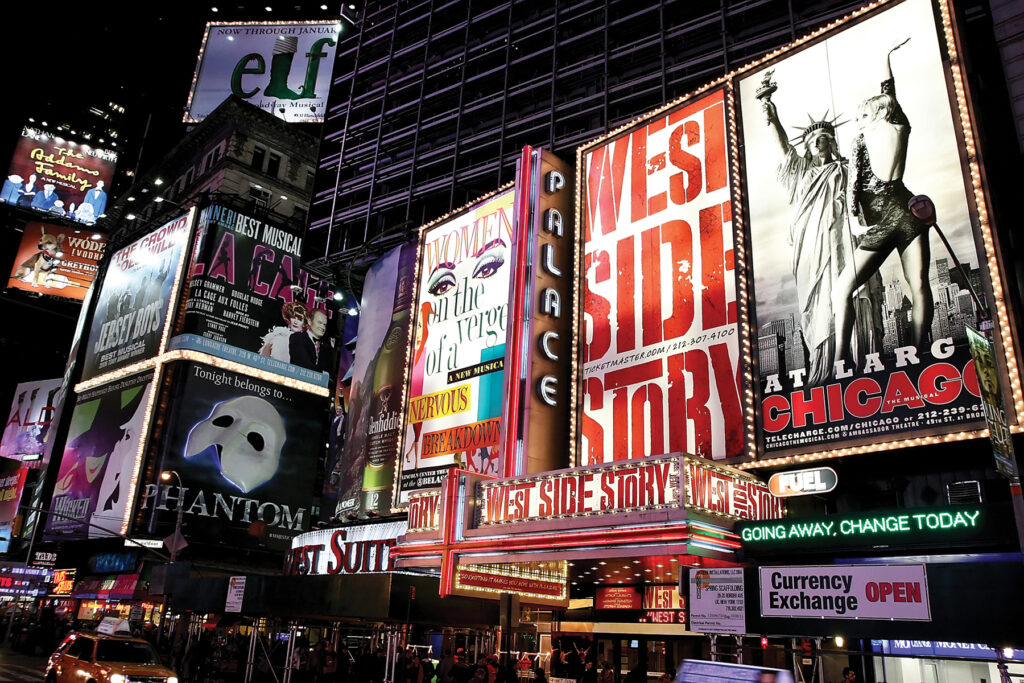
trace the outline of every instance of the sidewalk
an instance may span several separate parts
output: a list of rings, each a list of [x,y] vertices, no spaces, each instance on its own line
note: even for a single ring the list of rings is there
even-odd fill
[[[46,663],[48,656],[31,656],[16,652],[5,646],[0,649],[0,683],[38,683],[42,681]]]

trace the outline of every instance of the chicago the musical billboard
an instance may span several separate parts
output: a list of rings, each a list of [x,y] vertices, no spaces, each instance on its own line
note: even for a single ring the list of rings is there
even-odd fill
[[[839,29],[746,73],[738,81],[754,295],[752,322],[758,350],[762,457],[816,451],[984,428],[983,407],[965,328],[999,315],[990,287],[990,254],[985,253],[976,204],[982,192],[968,196],[971,179],[964,161],[965,134],[949,84],[950,64],[929,0],[907,0]],[[933,199],[938,227],[911,209],[918,193]]]

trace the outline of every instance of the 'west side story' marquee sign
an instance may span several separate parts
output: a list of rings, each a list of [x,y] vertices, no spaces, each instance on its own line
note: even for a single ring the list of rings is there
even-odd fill
[[[778,519],[784,515],[783,501],[772,495],[764,483],[740,471],[688,456],[664,456],[660,457],[558,471],[537,476],[482,483],[479,487],[477,506],[479,526],[592,516],[609,515],[674,507],[680,507],[733,520],[742,519],[755,520]],[[429,499],[424,498],[417,504],[416,523],[434,520]],[[684,495],[679,494],[681,477],[684,482]]]

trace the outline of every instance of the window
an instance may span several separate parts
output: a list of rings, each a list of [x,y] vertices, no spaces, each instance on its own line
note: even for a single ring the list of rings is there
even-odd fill
[[[265,209],[269,207],[271,195],[271,191],[255,186],[250,186],[249,195],[252,202],[255,207]]]
[[[119,641],[105,640],[99,642],[96,653],[96,662],[103,662],[108,661],[122,663],[159,664],[159,659],[150,644],[131,641]]]
[[[194,169],[190,168],[186,173],[184,177],[183,188],[187,188],[191,186],[193,182],[194,174]]]
[[[263,169],[266,153],[266,149],[259,146],[254,146],[251,167],[262,171]]]
[[[315,172],[311,169],[307,169],[306,174],[306,179],[305,188],[312,188],[315,178]]]
[[[303,224],[307,221],[308,209],[304,207],[295,206],[292,214],[292,218],[299,222]]]
[[[282,157],[278,154],[274,152],[269,152],[269,161],[267,167],[267,174],[270,176],[275,178],[279,175]]]
[[[80,636],[71,644],[66,653],[68,656],[87,661],[91,661],[94,647],[94,641],[89,638]]]

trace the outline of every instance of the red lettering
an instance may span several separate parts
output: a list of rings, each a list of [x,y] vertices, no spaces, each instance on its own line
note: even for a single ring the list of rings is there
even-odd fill
[[[616,229],[619,208],[621,204],[626,157],[628,152],[629,138],[622,138],[609,145],[596,150],[591,156],[588,171],[588,208],[585,229],[585,240],[590,241],[593,227],[600,227],[599,234],[608,234]],[[600,221],[600,226],[595,226],[595,221]]]
[[[787,427],[789,423],[789,403],[783,395],[771,395],[764,399],[762,403],[762,425],[765,431],[770,432],[777,432]]]
[[[619,354],[634,349],[636,344],[635,323],[635,311],[634,255],[633,236],[621,239],[617,244],[616,262],[618,270],[616,281],[616,317],[618,326],[616,333],[616,349]]]
[[[848,413],[857,418],[866,418],[875,414],[878,410],[882,399],[878,395],[882,389],[874,379],[863,377],[854,380],[847,386],[844,395],[844,404]]]
[[[689,274],[674,266],[670,271],[671,277],[672,313],[663,325],[665,341],[680,337],[688,332],[693,322],[695,311],[693,285],[689,278]],[[670,245],[671,264],[693,263],[693,246],[691,228],[685,220],[672,220],[661,225],[661,241]]]
[[[937,405],[945,405],[955,400],[961,392],[962,384],[960,374],[954,365],[947,363],[935,363],[925,368],[919,378],[919,384],[922,394],[927,394],[929,403]]]
[[[609,351],[611,340],[611,304],[609,300],[595,291],[594,287],[585,287],[584,312],[590,319],[590,341],[584,344],[584,364],[590,360],[602,358]],[[608,281],[611,277],[610,258],[608,252],[601,249],[585,256],[584,261],[585,272],[589,273],[592,266],[595,284]]]
[[[925,404],[913,383],[904,371],[898,371],[892,373],[889,377],[882,405],[882,413],[889,413],[896,408],[905,406],[915,408],[924,408]]]

